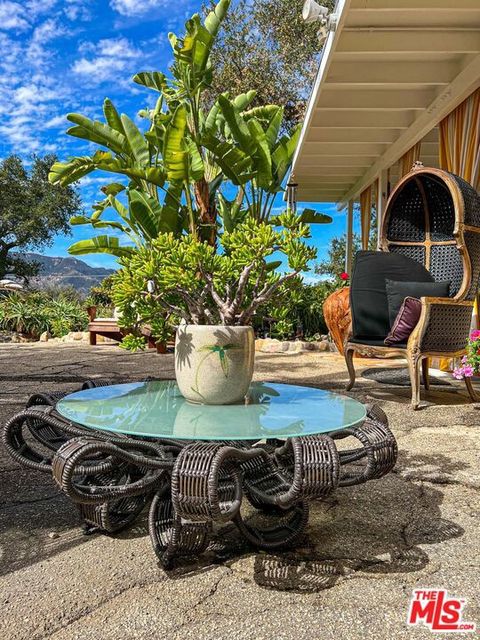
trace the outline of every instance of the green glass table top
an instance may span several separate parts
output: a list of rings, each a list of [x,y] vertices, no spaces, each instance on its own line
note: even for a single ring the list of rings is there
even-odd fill
[[[67,419],[89,428],[123,434],[155,438],[193,439],[202,440],[256,440],[309,435],[339,430],[362,422],[366,415],[365,407],[359,402],[351,398],[315,388],[273,383],[252,383],[249,394],[249,404],[223,405],[219,406],[193,404],[186,401],[180,393],[175,381],[151,381],[99,387],[70,394],[57,403],[57,411]]]

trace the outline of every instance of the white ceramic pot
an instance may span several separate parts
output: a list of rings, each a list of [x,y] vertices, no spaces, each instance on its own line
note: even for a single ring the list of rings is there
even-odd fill
[[[182,394],[188,401],[204,404],[232,404],[244,401],[253,375],[255,351],[255,341],[253,328],[246,326],[203,325],[182,325],[177,329],[175,348],[175,368],[177,383]]]

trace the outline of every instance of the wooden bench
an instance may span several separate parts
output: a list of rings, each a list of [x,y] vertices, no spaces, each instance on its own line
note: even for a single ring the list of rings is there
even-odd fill
[[[96,306],[91,306],[87,308],[87,313],[89,317],[89,321],[88,328],[90,345],[95,346],[97,343],[97,336],[99,335],[120,342],[129,331],[120,327],[116,318],[96,318]],[[148,348],[155,348],[157,352],[162,354],[167,352],[166,346],[166,342],[158,342],[152,334],[150,327],[144,326],[141,331],[142,335],[147,339]]]

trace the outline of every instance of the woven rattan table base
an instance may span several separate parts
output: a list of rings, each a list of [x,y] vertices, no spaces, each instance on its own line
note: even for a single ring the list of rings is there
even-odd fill
[[[164,568],[170,568],[175,558],[198,555],[210,548],[214,528],[232,521],[247,542],[259,549],[274,550],[293,546],[303,534],[308,521],[308,503],[326,497],[339,486],[349,486],[380,478],[393,469],[397,456],[397,446],[383,411],[375,406],[367,406],[367,417],[362,425],[327,434],[293,437],[285,441],[249,442],[201,442],[140,439],[113,436],[105,432],[93,432],[67,421],[54,411],[59,394],[42,393],[31,397],[25,410],[14,416],[4,427],[3,442],[10,456],[23,466],[37,471],[51,473],[56,484],[78,507],[87,531],[115,532],[130,525],[149,503],[149,531],[154,550]],[[245,520],[241,507],[245,498],[260,516]],[[337,447],[338,442],[347,438],[357,442],[354,448]]]

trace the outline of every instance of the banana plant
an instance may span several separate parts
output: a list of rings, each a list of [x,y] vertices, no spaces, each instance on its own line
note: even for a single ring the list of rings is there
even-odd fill
[[[252,108],[255,92],[251,91],[232,98],[223,93],[206,113],[202,107],[203,92],[210,87],[212,74],[210,54],[221,24],[229,8],[231,0],[220,0],[202,22],[197,14],[187,21],[183,37],[169,35],[174,57],[171,77],[156,71],[143,71],[134,76],[134,82],[158,93],[155,108],[141,111],[139,115],[147,120],[147,126],[140,128],[125,114],[119,114],[112,102],[106,98],[103,107],[104,121],[92,120],[80,114],[70,114],[66,117],[73,125],[66,133],[99,146],[93,155],[75,157],[66,162],[55,162],[49,176],[52,183],[68,185],[96,171],[115,175],[117,180],[103,189],[105,198],[94,205],[92,215],[72,218],[73,225],[89,225],[103,234],[71,245],[70,253],[107,252],[117,256],[125,255],[125,243],[120,243],[119,237],[123,235],[131,248],[150,244],[160,233],[169,232],[177,236],[185,231],[216,245],[220,217],[224,230],[231,230],[249,214],[260,221],[269,219],[275,197],[283,191],[282,184],[290,165],[299,134],[298,128],[291,136],[280,135],[284,109],[273,105]],[[230,201],[221,191],[224,182],[229,182],[237,188],[236,196]],[[114,220],[106,212],[114,212]]]
[[[247,213],[259,221],[266,221],[270,219],[275,198],[284,191],[283,184],[287,173],[290,168],[300,133],[300,127],[295,128],[291,135],[281,134],[283,115],[283,108],[275,105],[266,105],[245,110],[225,95],[220,95],[213,109],[223,118],[222,137],[209,132],[204,136],[203,143],[211,152],[223,172],[238,189],[236,197],[229,201],[224,198],[220,199],[220,210],[226,230],[231,230],[231,226],[244,219]],[[301,216],[303,222],[324,224],[333,222],[330,217],[306,208]]]
[[[92,120],[80,114],[70,114],[66,117],[74,125],[66,133],[100,146],[93,155],[76,157],[66,162],[58,162],[53,165],[49,176],[52,183],[68,185],[95,171],[102,171],[120,176],[129,183],[126,191],[128,208],[116,197],[118,193],[108,193],[106,199],[95,206],[91,217],[82,216],[72,219],[72,224],[90,224],[95,230],[108,228],[118,233],[124,233],[133,246],[150,242],[161,231],[181,233],[187,220],[188,230],[195,235],[207,231],[209,242],[214,243],[216,232],[216,194],[223,180],[223,175],[217,165],[213,165],[208,151],[201,146],[199,132],[205,121],[200,106],[202,92],[210,85],[211,73],[210,52],[231,0],[220,0],[203,22],[196,14],[187,23],[184,37],[169,35],[174,55],[173,82],[160,72],[142,72],[133,77],[136,83],[155,90],[160,93],[155,109],[143,111],[139,114],[149,119],[149,128],[143,133],[128,116],[119,114],[110,100],[105,100],[103,108],[104,122]],[[116,237],[103,235],[74,244],[70,249],[70,253],[106,251],[118,256],[123,254]],[[105,220],[104,212],[109,209],[115,210],[121,220]],[[244,98],[240,101],[246,106],[249,100]]]

